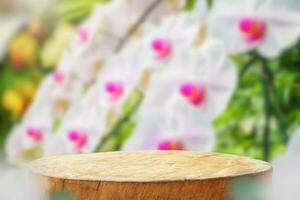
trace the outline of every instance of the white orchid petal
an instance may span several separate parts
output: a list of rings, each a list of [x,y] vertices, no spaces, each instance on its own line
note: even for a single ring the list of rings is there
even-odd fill
[[[6,142],[5,149],[6,156],[9,163],[16,163],[20,161],[23,145],[22,144],[22,140],[20,136],[20,135],[22,131],[22,127],[18,125],[16,125],[10,133]]]
[[[209,125],[198,126],[200,125],[198,124],[191,125],[189,124],[184,134],[184,144],[188,150],[207,151],[211,151],[213,147],[214,143],[215,134],[211,126]]]
[[[266,57],[270,57],[270,58],[278,56],[281,52],[282,49],[278,43],[277,39],[275,35],[275,32],[271,30],[270,26],[268,31],[265,37],[265,39],[261,45],[259,46],[258,50],[260,54]]]
[[[137,125],[137,126],[132,134],[132,136],[123,144],[122,149],[123,150],[152,150],[150,149],[155,150],[157,147],[157,142],[160,137],[162,137],[162,120],[164,119],[157,115],[153,116],[142,117]]]

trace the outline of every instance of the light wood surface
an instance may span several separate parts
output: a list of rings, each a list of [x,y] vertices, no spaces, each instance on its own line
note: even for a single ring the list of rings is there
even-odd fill
[[[209,200],[230,199],[228,195],[228,189],[233,180],[240,177],[248,177],[259,178],[263,180],[270,177],[271,171],[271,167],[268,163],[240,156],[212,153],[204,153],[184,151],[141,151],[137,152],[118,152],[87,154],[65,155],[42,158],[31,163],[30,168],[33,173],[45,179],[48,185],[49,191],[58,190],[72,191],[78,200],[112,200],[116,199],[125,200],[144,200],[160,199],[165,200],[194,199]]]

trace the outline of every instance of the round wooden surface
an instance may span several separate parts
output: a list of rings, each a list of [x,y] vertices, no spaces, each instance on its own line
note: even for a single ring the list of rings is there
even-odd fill
[[[232,177],[247,175],[264,173],[272,170],[270,164],[260,161],[245,157],[215,153],[204,153],[184,151],[138,151],[136,152],[115,152],[90,154],[62,155],[42,158],[32,162],[30,168],[32,172],[39,175],[61,179],[93,181],[128,182],[154,182],[175,181],[198,180]]]

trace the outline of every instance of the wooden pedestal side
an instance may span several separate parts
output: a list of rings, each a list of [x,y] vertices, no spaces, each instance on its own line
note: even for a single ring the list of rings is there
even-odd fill
[[[228,189],[233,180],[241,177],[254,178],[265,180],[270,178],[272,168],[268,163],[244,157],[214,153],[205,153],[182,151],[141,151],[137,152],[119,152],[72,155],[66,155],[42,158],[31,163],[30,167],[31,171],[46,180],[47,187],[49,191],[63,190],[72,192],[77,200],[194,200],[229,200]]]

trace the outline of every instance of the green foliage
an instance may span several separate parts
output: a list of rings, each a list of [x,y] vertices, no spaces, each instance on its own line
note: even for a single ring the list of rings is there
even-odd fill
[[[251,67],[238,83],[238,87],[232,99],[226,112],[215,121],[215,126],[217,129],[217,143],[215,149],[216,151],[239,154],[254,157],[259,159],[263,159],[262,147],[262,143],[264,124],[264,106],[263,99],[264,95],[262,87],[261,63],[258,59]],[[272,105],[272,113],[270,125],[270,141],[271,159],[285,150],[285,143],[283,140],[283,132],[281,124],[285,126],[289,135],[300,125],[300,110],[299,106],[300,92],[300,74],[299,70],[300,64],[300,42],[295,47],[285,52],[278,58],[267,61],[274,80],[274,90],[271,95]],[[246,62],[250,58],[250,54],[246,56],[235,58],[240,70]],[[278,108],[282,113],[282,120],[278,115]]]

